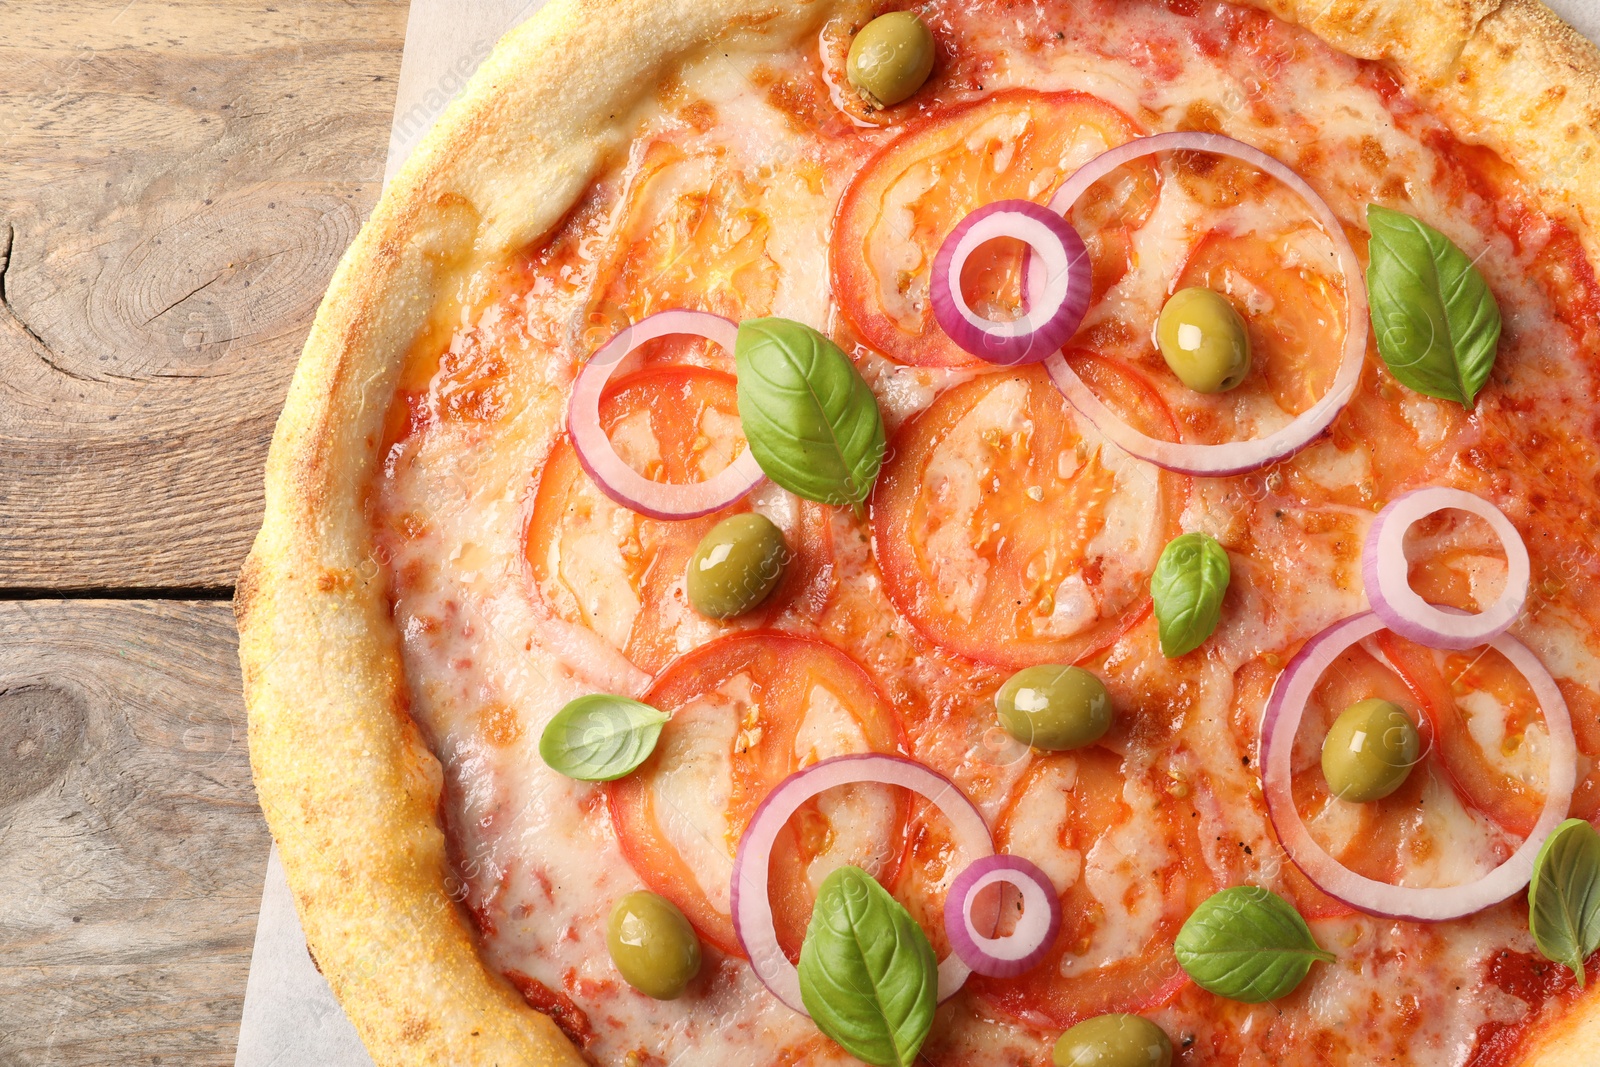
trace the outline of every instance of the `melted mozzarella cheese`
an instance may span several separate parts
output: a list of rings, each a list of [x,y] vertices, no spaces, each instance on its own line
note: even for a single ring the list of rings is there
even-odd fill
[[[1153,793],[1140,775],[1131,775],[1124,785],[1123,799],[1132,814],[1099,837],[1083,857],[1083,881],[1091,896],[1099,903],[1107,919],[1096,925],[1086,951],[1070,953],[1063,958],[1062,973],[1069,977],[1115,961],[1138,956],[1153,939],[1169,906],[1163,896],[1161,873],[1174,857]]]
[[[751,697],[749,676],[740,675],[673,714],[673,729],[663,731],[652,796],[654,811],[667,839],[694,874],[699,888],[719,913],[728,913],[733,849],[727,815],[731,794],[732,760],[736,745],[748,746],[759,738],[760,708]]]
[[[1483,690],[1473,690],[1457,697],[1457,706],[1463,713],[1469,734],[1494,768],[1528,786],[1541,796],[1545,791],[1549,765],[1548,744],[1550,735],[1542,722],[1529,724],[1518,737],[1508,738],[1508,706],[1493,693]]]
[[[1058,893],[1064,893],[1078,883],[1083,871],[1083,856],[1080,850],[1065,845],[1061,829],[1067,821],[1069,800],[1076,778],[1076,763],[1070,759],[1053,764],[1035,782],[1019,800],[1012,818],[1008,849],[1013,854],[1026,856],[1046,873]]]
[[[968,623],[985,592],[990,561],[975,550],[971,538],[973,522],[985,496],[984,474],[990,468],[996,440],[1021,439],[1032,433],[1032,423],[1026,416],[1028,387],[1024,381],[1010,380],[989,391],[946,435],[922,471],[923,497],[939,510],[942,520],[928,535],[925,550],[935,569],[935,589],[946,610]]]
[[[591,486],[585,486],[584,498],[568,511],[572,517],[566,535],[550,542],[547,572],[559,576],[559,583],[550,583],[543,593],[568,609],[564,614],[577,618],[605,642],[619,649],[625,645],[642,605],[628,575],[629,568],[620,548],[626,537],[618,532],[633,526],[633,516]]]

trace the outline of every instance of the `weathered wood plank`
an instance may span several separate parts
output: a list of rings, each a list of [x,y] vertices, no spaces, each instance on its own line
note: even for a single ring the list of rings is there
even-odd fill
[[[148,588],[229,586],[260,520],[260,467],[296,356],[331,271],[380,191],[407,5],[393,0],[135,4],[112,0],[76,5],[0,2],[0,265],[0,588]]]
[[[232,614],[226,602],[54,601],[0,602],[0,1065],[7,1067],[83,1067],[113,1063],[232,1064],[269,841],[251,786]]]

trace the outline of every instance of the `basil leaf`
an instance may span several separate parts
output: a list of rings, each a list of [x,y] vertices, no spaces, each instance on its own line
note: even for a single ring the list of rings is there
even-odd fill
[[[611,781],[631,773],[649,757],[669,716],[650,706],[629,698],[605,694],[593,694],[573,699],[555,715],[541,735],[539,749],[542,759],[553,769],[569,777],[587,781]]]
[[[872,489],[885,453],[885,433],[875,397],[846,355],[822,334],[798,322],[771,317],[746,320],[739,325],[735,349],[738,411],[749,446],[762,471],[778,485],[802,497],[827,504],[860,508]]]
[[[1162,653],[1169,658],[1183,655],[1205,642],[1220,622],[1222,602],[1231,578],[1231,566],[1227,553],[1215,539],[1203,533],[1193,532],[1174,538],[1162,552],[1151,578],[1151,591]]]
[[[1485,281],[1470,259],[1443,234],[1406,214],[1369,203],[1366,217],[1371,234],[1367,282],[1372,320],[1381,355],[1393,376],[1415,391],[1471,408],[1493,365],[1502,325],[1499,308]]]
[[[853,1056],[877,1067],[910,1067],[931,1027],[937,1003],[938,973],[936,955],[924,932],[903,906],[862,869],[844,865],[822,882],[797,966],[803,1003],[819,1029]]]
[[[1585,984],[1585,960],[1600,947],[1600,835],[1586,820],[1569,818],[1552,831],[1539,850],[1529,888],[1529,926],[1537,947],[1546,958],[1571,968],[1581,989]]]
[[[1248,1003],[1259,1003],[1275,999],[1294,991],[1316,961],[1332,962],[1337,958],[1317,945],[1304,919],[1286,900],[1265,889],[1253,886],[1238,886],[1218,892],[1202,903],[1186,921],[1175,942],[1175,952],[1180,965],[1199,986],[1217,995]]]

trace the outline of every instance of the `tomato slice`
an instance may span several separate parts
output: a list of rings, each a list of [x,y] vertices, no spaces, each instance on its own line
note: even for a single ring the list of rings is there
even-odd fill
[[[608,280],[594,292],[585,339],[592,350],[624,326],[657,311],[679,306],[719,313],[736,321],[770,310],[782,271],[766,250],[773,226],[766,199],[769,190],[750,169],[729,168],[721,150],[693,151],[659,138],[646,143],[639,151],[620,199],[621,222],[598,252],[601,262],[597,277]]]
[[[834,289],[845,318],[868,344],[899,362],[930,366],[976,365],[978,361],[952,343],[934,321],[929,296],[929,269],[941,243],[962,218],[987,203],[1016,197],[1043,203],[1078,166],[1141,132],[1125,115],[1100,99],[1078,92],[1043,93],[1012,89],[928,116],[879,151],[857,174],[839,202],[830,250]],[[1129,250],[1125,227],[1139,223],[1152,207],[1157,186],[1154,167],[1142,162],[1090,189],[1071,216],[1089,245],[1098,294],[1127,270]],[[1019,307],[1021,248],[1010,242],[993,242],[976,253],[962,278],[974,306]]]
[[[1504,549],[1488,523],[1479,517],[1454,509],[1445,509],[1420,519],[1405,532],[1403,548],[1408,563],[1408,585],[1427,602],[1469,612],[1478,612],[1498,598],[1504,586],[1506,565]]]
[[[1600,812],[1600,694],[1585,686],[1566,679],[1558,679],[1557,684],[1567,703],[1579,750],[1587,759],[1587,769],[1579,779],[1569,812],[1570,816],[1594,821]],[[1585,764],[1580,760],[1580,770],[1584,770]]]
[[[1337,276],[1314,270],[1284,252],[1294,246],[1295,230],[1277,234],[1233,233],[1215,229],[1193,248],[1173,289],[1202,285],[1229,298],[1246,322],[1256,374],[1252,374],[1231,397],[1245,396],[1263,390],[1280,409],[1296,416],[1306,410],[1330,389],[1338,369],[1345,328],[1343,287]],[[1319,232],[1307,222],[1305,232]]]
[[[1426,845],[1422,801],[1432,763],[1427,755],[1398,791],[1381,800],[1359,804],[1339,802],[1332,796],[1321,769],[1321,743],[1337,717],[1349,705],[1368,698],[1388,699],[1407,710],[1422,730],[1425,749],[1433,738],[1426,718],[1418,714],[1417,702],[1399,677],[1359,644],[1346,650],[1324,673],[1305,709],[1292,760],[1294,798],[1298,812],[1315,839],[1340,863],[1365,877],[1395,883],[1409,862],[1408,854]]]
[[[525,554],[535,592],[560,618],[592,630],[642,669],[653,673],[686,647],[730,627],[761,625],[790,610],[812,615],[823,608],[831,585],[831,535],[824,507],[776,493],[780,507],[768,508],[796,554],[780,586],[754,616],[724,624],[701,617],[689,606],[683,584],[686,564],[703,537],[721,518],[751,509],[749,498],[712,515],[680,522],[646,518],[606,498],[582,469],[568,439],[558,440],[540,475],[526,531]],[[651,479],[680,484],[711,477],[737,457],[744,444],[737,415],[735,378],[707,368],[680,365],[645,369],[615,382],[601,399],[600,419],[619,454]]]
[[[672,715],[651,758],[635,773],[606,787],[610,811],[623,854],[647,885],[679,906],[704,937],[726,953],[741,955],[729,912],[729,882],[736,845],[754,811],[772,788],[793,771],[827,757],[852,752],[895,752],[902,747],[902,729],[890,706],[863,669],[845,653],[822,641],[769,631],[727,635],[677,659],[660,674],[643,700]],[[902,790],[865,783],[826,792],[798,810],[774,849],[770,870],[773,911],[780,944],[796,959],[820,881],[841,864],[856,864],[887,884],[896,877],[909,804]]]
[[[1374,880],[1409,885],[1451,885],[1477,877],[1508,856],[1537,817],[1542,798],[1528,783],[1505,773],[1509,763],[1488,761],[1475,748],[1474,732],[1457,706],[1457,699],[1487,715],[1479,701],[1498,701],[1495,712],[1520,739],[1538,705],[1510,663],[1491,651],[1444,655],[1435,663],[1432,652],[1385,631],[1347,650],[1327,669],[1308,702],[1292,755],[1293,793],[1300,816],[1320,846],[1351,870]],[[1321,744],[1335,718],[1351,703],[1374,696],[1403,706],[1420,726],[1424,754],[1403,785],[1392,795],[1370,803],[1346,803],[1331,796],[1320,768]],[[1545,771],[1536,754],[1541,747],[1529,737],[1517,769]],[[1445,680],[1454,669],[1463,698],[1453,697]]]
[[[1547,771],[1543,749],[1529,728],[1542,732],[1543,719],[1538,701],[1527,681],[1505,657],[1491,648],[1446,653],[1433,651],[1384,630],[1376,641],[1404,680],[1414,701],[1434,724],[1440,758],[1465,801],[1514,836],[1525,837],[1536,824],[1544,803],[1542,785]]]
[[[1469,428],[1469,414],[1458,405],[1437,402],[1410,392],[1381,369],[1374,341],[1369,341],[1369,357],[1355,394],[1330,427],[1330,439],[1341,452],[1359,451],[1365,455],[1371,484],[1368,498],[1359,502],[1366,506],[1391,499],[1408,488],[1446,480],[1458,453],[1454,446],[1445,447]],[[1327,488],[1306,484],[1306,478],[1295,488],[1312,493],[1312,498],[1333,496]]]
[[[969,987],[982,1002],[1001,1015],[1040,1029],[1063,1029],[1086,1017],[1113,1011],[1139,1011],[1165,1002],[1188,982],[1172,951],[1173,939],[1193,908],[1217,887],[1204,865],[1190,805],[1167,794],[1146,769],[1127,763],[1101,747],[1039,757],[1016,784],[995,828],[996,849],[1028,857],[1046,872],[1060,892],[1063,925],[1053,948],[1035,968],[1015,979],[970,978]]]
[[[1104,443],[1092,425],[1078,416],[1037,366],[980,377],[949,390],[897,433],[873,500],[874,547],[891,601],[921,634],[941,647],[1003,667],[1042,662],[1073,663],[1109,645],[1148,610],[1148,579],[1160,551],[1173,534],[1189,482],[1132,459]],[[1113,408],[1135,425],[1159,430],[1166,408],[1137,374],[1114,362],[1079,352],[1071,364]]]
[[[1227,819],[1250,820],[1249,833],[1262,826],[1272,842],[1271,849],[1260,854],[1242,847],[1247,843],[1240,840],[1240,853],[1225,849],[1221,855],[1223,871],[1218,878],[1226,884],[1249,882],[1267,887],[1287,897],[1307,920],[1352,915],[1356,910],[1323,892],[1296,867],[1282,848],[1267,812],[1259,781],[1240,780],[1232,789],[1219,790],[1209,782],[1203,786],[1221,801],[1230,793],[1238,800],[1225,809]],[[1272,663],[1263,657],[1246,662],[1235,672],[1233,705],[1228,719],[1239,751],[1244,754],[1243,766],[1245,775],[1259,776],[1259,717],[1281,672],[1281,660],[1274,655]],[[1309,804],[1301,806],[1302,817],[1313,806]]]

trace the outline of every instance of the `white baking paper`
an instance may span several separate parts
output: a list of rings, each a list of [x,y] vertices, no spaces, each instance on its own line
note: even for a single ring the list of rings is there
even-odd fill
[[[274,844],[269,855],[266,880],[247,985],[235,1067],[297,1067],[315,1065],[330,1067],[372,1067],[373,1062],[365,1051],[355,1029],[339,1007],[327,983],[313,965],[295,909],[294,903]]]
[[[1546,4],[1571,25],[1591,41],[1600,44],[1600,0],[1543,0]]]

